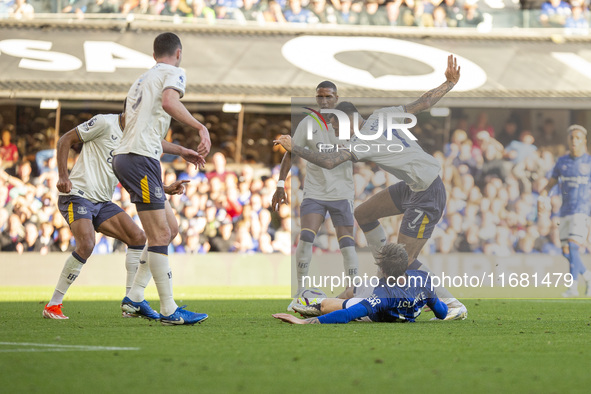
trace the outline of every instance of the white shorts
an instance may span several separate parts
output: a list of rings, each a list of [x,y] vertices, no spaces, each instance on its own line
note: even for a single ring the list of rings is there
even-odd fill
[[[355,290],[354,297],[347,300],[343,303],[343,308],[347,308],[352,306],[370,297],[373,293],[374,287],[356,287]],[[363,317],[355,320],[357,321],[370,322],[374,322],[367,316]]]
[[[588,235],[589,227],[589,216],[581,213],[570,215],[560,218],[559,227],[559,234],[561,242],[563,245],[567,244],[568,240],[573,240],[581,244],[585,243]]]

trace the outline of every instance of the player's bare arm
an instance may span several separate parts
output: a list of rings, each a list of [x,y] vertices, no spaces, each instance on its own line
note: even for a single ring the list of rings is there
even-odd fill
[[[271,211],[278,211],[281,204],[289,204],[289,200],[288,196],[285,192],[285,187],[278,186],[272,198]],[[285,181],[290,170],[291,166],[291,156],[290,152],[285,152],[285,153],[280,166],[279,181]]]
[[[548,184],[540,191],[540,195],[538,199],[538,212],[543,212],[551,210],[551,206],[550,199],[548,196],[553,187],[558,183],[558,180],[553,177],[548,180]]]
[[[162,96],[162,108],[171,116],[176,120],[188,126],[198,130],[201,140],[197,150],[199,154],[205,157],[209,152],[211,148],[211,142],[208,129],[201,123],[193,117],[180,100],[180,93],[176,90],[171,88],[163,91]]]
[[[346,150],[340,150],[336,152],[327,153],[313,152],[311,150],[298,146],[292,145],[292,141],[290,136],[285,135],[274,141],[274,143],[279,143],[288,151],[314,164],[327,169],[332,169],[343,163],[352,159],[352,155]]]
[[[288,314],[284,313],[280,313],[271,315],[275,318],[291,324],[321,324],[317,317],[309,318],[305,319],[301,319],[293,315]]]
[[[449,55],[447,68],[445,72],[446,81],[438,87],[428,91],[415,101],[405,106],[405,112],[415,114],[428,109],[434,105],[458,83],[460,76],[460,68],[457,64],[457,60],[453,55]]]
[[[197,167],[203,168],[205,163],[204,157],[197,152],[191,149],[186,148],[180,145],[169,142],[165,140],[161,141],[163,152],[164,153],[170,154],[182,157],[186,161],[193,164]]]
[[[57,160],[58,174],[59,178],[56,186],[59,191],[63,193],[69,193],[73,187],[69,177],[67,166],[69,150],[75,144],[82,142],[79,137],[76,128],[74,128],[59,138],[57,145]]]

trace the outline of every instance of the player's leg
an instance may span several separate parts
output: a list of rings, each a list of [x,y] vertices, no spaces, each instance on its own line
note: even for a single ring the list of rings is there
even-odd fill
[[[386,243],[387,237],[383,228],[379,222],[380,218],[391,216],[398,215],[404,212],[404,207],[396,205],[391,195],[393,192],[399,194],[407,194],[408,186],[401,182],[385,190],[379,192],[360,205],[355,210],[355,217],[366,238],[370,250],[375,259],[377,255],[377,251]]]
[[[336,231],[340,249],[343,257],[344,269],[345,275],[350,279],[350,283],[344,285],[347,287],[352,286],[353,278],[358,274],[359,262],[355,247],[354,234],[354,224],[353,201],[349,200],[343,200],[329,203],[329,212]]]
[[[300,207],[301,223],[300,238],[296,250],[296,266],[297,282],[298,288],[295,297],[303,290],[303,283],[304,277],[308,275],[310,265],[312,256],[313,243],[318,231],[324,220],[326,213],[326,208],[318,201],[311,199],[304,199]]]
[[[127,273],[126,278],[126,297],[131,288],[140,263],[140,258],[146,242],[146,237],[144,231],[124,212],[116,205],[110,202],[104,204],[95,220],[95,225],[97,231],[121,241],[128,246],[125,263]]]
[[[160,303],[161,320],[164,325],[183,324],[193,324],[206,319],[207,315],[190,312],[178,307],[173,298],[172,283],[172,274],[168,259],[168,246],[170,242],[171,233],[167,220],[165,208],[165,199],[161,177],[160,163],[152,158],[128,154],[130,155],[116,155],[113,160],[113,170],[125,189],[130,193],[131,201],[136,204],[137,210],[148,241],[147,261],[159,295]]]
[[[572,285],[562,295],[565,297],[574,297],[579,295],[578,286],[580,275],[587,283],[587,294],[591,285],[591,272],[587,271],[582,261],[580,254],[580,247],[587,237],[588,233],[588,220],[586,216],[581,214],[576,214],[561,218],[559,229],[563,255],[569,261],[569,271],[573,279]]]
[[[93,204],[89,201],[82,198],[73,198],[69,196],[60,196],[58,203],[59,209],[69,225],[76,242],[76,249],[67,258],[59,278],[51,299],[44,309],[43,314],[44,318],[61,319],[68,319],[61,311],[63,299],[68,289],[78,276],[83,266],[92,253],[95,243],[95,230],[92,223],[93,208]]]

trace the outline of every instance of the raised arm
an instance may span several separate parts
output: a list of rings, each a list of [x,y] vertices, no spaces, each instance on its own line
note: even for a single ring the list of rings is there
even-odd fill
[[[69,176],[67,166],[69,151],[71,147],[75,144],[82,142],[76,128],[74,128],[59,138],[57,145],[57,151],[56,155],[57,160],[58,174],[59,178],[56,186],[59,191],[63,193],[70,193],[72,186]]]
[[[428,91],[415,101],[405,106],[405,112],[415,114],[430,108],[434,105],[457,84],[460,77],[460,68],[457,64],[457,59],[452,55],[448,55],[448,65],[445,73],[446,81],[438,87]]]
[[[188,126],[198,130],[201,140],[197,151],[201,155],[205,157],[209,152],[211,148],[211,142],[208,130],[207,128],[193,117],[180,100],[180,93],[174,89],[166,89],[162,94],[162,108],[171,116],[178,121]]]
[[[321,167],[328,169],[332,169],[341,164],[347,161],[352,161],[353,157],[349,151],[343,149],[338,151],[329,153],[313,152],[300,146],[292,145],[292,141],[291,137],[287,135],[282,135],[279,139],[274,141],[274,143],[279,143],[288,151],[299,156],[308,161]]]

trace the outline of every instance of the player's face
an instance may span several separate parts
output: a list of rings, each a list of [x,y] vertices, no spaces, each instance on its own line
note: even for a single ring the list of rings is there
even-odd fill
[[[319,88],[316,92],[316,99],[318,106],[322,109],[334,109],[338,100],[338,96],[335,91],[331,88]]]
[[[580,155],[586,151],[586,137],[583,132],[579,131],[580,130],[575,130],[569,134],[568,141],[569,148],[572,153],[576,156]]]

